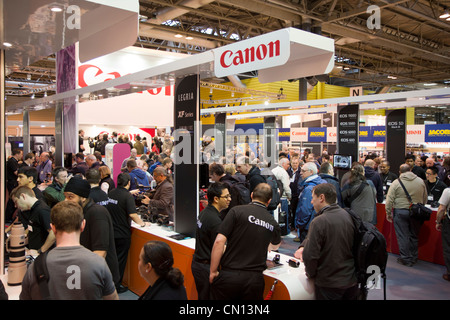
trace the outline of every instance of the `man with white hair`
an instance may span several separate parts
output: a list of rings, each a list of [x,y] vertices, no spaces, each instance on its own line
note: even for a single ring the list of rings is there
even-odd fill
[[[302,167],[301,171],[302,181],[299,186],[299,190],[302,190],[299,197],[295,218],[298,235],[299,236],[293,240],[296,242],[302,242],[306,237],[309,227],[310,223],[314,217],[315,213],[314,208],[311,202],[312,198],[312,190],[317,184],[328,183],[324,180],[317,174],[318,170],[316,164],[313,162],[306,162]]]
[[[127,163],[127,161],[132,159],[134,160],[138,160],[137,157],[137,150],[134,148],[132,148],[130,152],[130,157],[125,159],[124,160],[122,163],[121,167],[122,171],[126,169]]]

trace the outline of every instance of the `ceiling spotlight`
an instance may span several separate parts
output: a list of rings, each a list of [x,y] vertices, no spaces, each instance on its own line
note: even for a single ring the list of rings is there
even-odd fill
[[[192,40],[195,39],[191,36],[188,36],[187,35],[186,40]]]
[[[444,19],[446,19],[450,17],[450,14],[448,10],[445,10],[439,17],[439,18]]]
[[[175,34],[174,37],[178,38],[182,38],[184,36],[180,34]]]
[[[51,11],[56,13],[64,11],[63,10],[63,9],[60,5],[54,4],[55,5],[51,5],[50,8]]]
[[[8,42],[3,42],[3,46],[8,47],[12,47],[12,44]]]

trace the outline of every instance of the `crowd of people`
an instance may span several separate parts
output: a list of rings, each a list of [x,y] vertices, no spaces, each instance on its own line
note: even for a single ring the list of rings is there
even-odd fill
[[[156,143],[166,138],[155,138],[155,148],[147,153],[139,145],[142,141],[138,137],[115,183],[111,176],[111,170],[103,161],[102,148],[86,155],[83,145],[83,134],[80,130],[80,152],[72,156],[72,165],[56,166],[51,152],[43,152],[38,156],[31,152],[24,157],[22,150],[14,149],[7,163],[7,176],[9,214],[5,217],[8,225],[20,221],[25,228],[28,241],[27,247],[40,255],[46,253],[46,262],[51,276],[48,284],[51,294],[51,299],[118,299],[118,294],[129,290],[121,284],[124,273],[131,241],[131,220],[143,228],[146,224],[137,213],[136,196],[142,189],[154,191],[151,198],[145,196],[141,203],[148,206],[149,211],[155,209],[173,221],[174,192],[173,187],[173,162],[170,157],[173,145],[167,142]],[[171,250],[163,243],[155,243],[145,244],[139,265],[141,276],[151,285],[141,299],[163,299],[175,294],[182,298],[186,297],[183,285],[183,275],[172,268],[173,258]],[[33,267],[29,267],[22,284],[21,299],[41,299],[43,296],[35,277],[36,272]],[[65,267],[73,265],[83,269],[83,275],[79,280],[81,290],[69,290],[63,277],[68,277]],[[116,142],[103,135],[103,141],[110,143]],[[172,288],[174,283],[178,283],[178,289],[173,292]],[[120,136],[116,143],[122,143]]]
[[[210,184],[203,202],[204,208],[198,215],[195,252],[191,264],[199,299],[262,299],[267,252],[279,248],[282,235],[292,234],[299,247],[294,256],[304,262],[307,276],[314,279],[317,299],[352,299],[356,296],[352,253],[353,227],[344,208],[350,208],[364,220],[373,224],[377,223],[376,203],[385,202],[387,220],[394,223],[400,250],[399,263],[412,267],[417,261],[418,235],[422,224],[409,218],[409,203],[399,182],[401,180],[415,202],[425,203],[438,208],[436,227],[442,234],[444,255],[447,269],[444,279],[450,281],[450,226],[448,211],[450,204],[450,158],[438,159],[435,155],[425,158],[408,153],[400,169],[391,168],[388,160],[372,154],[352,164],[351,170],[342,175],[336,173],[330,157],[326,152],[317,157],[307,148],[302,155],[294,152],[280,152],[276,165],[272,166],[250,152],[240,153],[234,150],[219,160],[211,156],[211,141],[207,140],[202,150],[209,164]],[[80,152],[73,156],[71,165],[55,167],[51,152],[43,152],[37,157],[33,152],[24,156],[21,150],[14,150],[7,164],[7,188],[10,196],[7,206],[6,222],[21,221],[27,231],[28,247],[41,253],[48,253],[47,262],[52,275],[49,282],[54,299],[118,299],[117,294],[128,290],[121,285],[131,243],[131,220],[141,227],[148,225],[137,213],[136,197],[141,194],[140,203],[174,224],[173,141],[169,134],[153,139],[150,149],[144,139],[136,138],[128,158],[124,159],[117,183],[112,180],[110,168],[103,162],[104,146],[108,143],[130,143],[125,137],[103,136],[91,145],[95,152],[87,153],[83,146],[84,132],[80,131]],[[139,273],[150,285],[140,299],[186,299],[182,273],[173,266],[173,256],[169,246],[162,242],[151,241],[142,248],[139,260]],[[86,278],[81,278],[82,290],[73,295],[64,286],[64,266],[72,265],[81,258],[92,283],[102,283],[93,288]],[[23,284],[21,299],[40,299],[39,286],[30,266]],[[273,201],[276,197],[275,209],[286,213],[286,223],[283,229],[274,217]],[[241,246],[251,242],[253,246]]]
[[[278,191],[280,195],[279,209],[288,213],[288,228],[295,236],[294,241],[301,243],[294,256],[304,262],[307,276],[315,280],[316,299],[356,299],[358,295],[353,255],[354,223],[345,208],[349,208],[367,223],[377,224],[377,203],[385,202],[387,220],[394,223],[400,250],[398,263],[411,267],[417,262],[419,230],[424,221],[417,221],[409,216],[410,203],[399,182],[402,181],[412,198],[413,203],[427,204],[434,208],[439,207],[435,227],[442,232],[443,249],[447,270],[443,278],[450,281],[450,235],[448,211],[450,207],[450,156],[440,160],[434,155],[424,158],[409,153],[398,170],[391,170],[389,161],[374,154],[370,154],[353,163],[350,170],[341,175],[336,173],[327,153],[317,157],[308,150],[301,155],[291,152],[280,152],[277,165],[273,168],[256,158],[250,159],[249,154],[237,155],[235,163],[228,161],[221,163],[214,162],[210,164],[210,178],[214,183],[208,188],[207,195],[208,203],[198,218],[196,234],[196,247],[191,267],[200,299],[263,299],[263,275],[267,251],[279,247],[282,232],[279,225],[273,218],[273,210],[269,210],[270,199],[273,198],[272,188],[268,183],[272,175],[279,183]],[[243,246],[242,243],[252,243],[252,246]],[[251,200],[246,202],[247,194]],[[237,241],[241,244],[237,250]]]

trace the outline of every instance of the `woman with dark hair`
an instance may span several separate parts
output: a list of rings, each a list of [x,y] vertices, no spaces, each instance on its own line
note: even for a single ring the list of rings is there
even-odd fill
[[[162,143],[158,137],[156,136],[153,138],[152,149],[151,151],[157,153],[155,154],[160,154],[161,152]]]
[[[142,296],[140,296],[139,300],[187,300],[186,290],[184,286],[184,276],[178,268],[173,268],[174,261],[172,251],[170,247],[167,243],[160,241],[148,241],[141,250],[138,266],[139,273],[149,284],[149,286]]]

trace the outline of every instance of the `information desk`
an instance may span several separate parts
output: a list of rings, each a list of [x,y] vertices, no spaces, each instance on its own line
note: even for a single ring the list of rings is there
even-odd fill
[[[154,224],[141,228],[132,221],[132,231],[131,246],[129,251],[127,265],[123,279],[123,284],[127,286],[130,290],[138,295],[142,295],[149,285],[140,275],[138,269],[139,255],[141,250],[145,243],[151,240],[156,240],[168,243],[173,252],[174,260],[174,267],[179,268],[184,276],[184,282],[189,300],[195,300],[198,298],[194,280],[191,270],[191,265],[195,248],[195,239],[191,238],[183,240],[175,240],[169,237],[178,233]],[[264,271],[265,287],[264,297],[267,297],[276,280],[273,292],[271,295],[271,300],[310,300],[314,299],[314,282],[306,277],[302,262],[298,268],[289,267],[287,261],[295,258],[280,254],[280,265]],[[269,253],[268,259],[273,259],[275,253]]]
[[[427,206],[433,210],[429,221],[425,221],[420,230],[419,238],[418,259],[438,264],[444,265],[444,261],[442,247],[441,232],[437,231],[435,227],[435,223],[437,211],[437,208],[432,208]],[[385,203],[377,203],[377,227],[383,234],[387,243],[387,251],[395,254],[399,254],[398,244],[393,223],[388,222],[386,219]]]

